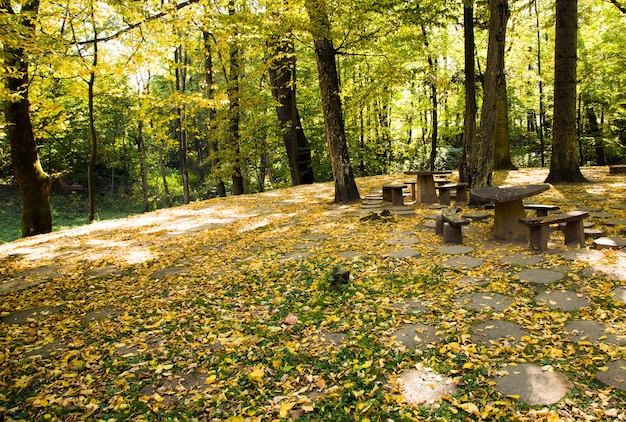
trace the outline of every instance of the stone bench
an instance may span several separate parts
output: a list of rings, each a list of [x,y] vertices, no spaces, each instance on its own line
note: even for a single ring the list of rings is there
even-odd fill
[[[435,187],[439,192],[439,203],[442,205],[450,205],[451,199],[451,192],[453,189],[456,190],[456,203],[467,203],[467,183],[463,182],[460,182],[455,184],[446,184]]]
[[[457,213],[458,209],[454,208],[443,209],[442,213],[437,215],[435,230],[437,235],[443,235],[444,239],[444,243],[458,244],[462,244],[462,226],[470,224],[470,220]]]
[[[532,210],[536,211],[536,216],[538,217],[542,217],[547,216],[550,211],[556,211],[560,210],[560,207],[555,205],[539,204],[524,204],[524,209]]]
[[[613,165],[609,166],[609,174],[613,175],[614,174],[622,174],[626,173],[626,165]]]
[[[403,190],[405,187],[405,185],[383,185],[383,200],[390,202],[395,206],[404,206],[404,195]]]
[[[410,190],[410,196],[411,200],[415,201],[417,198],[416,188],[417,182],[416,180],[411,180],[413,181],[407,181],[403,182]]]
[[[539,217],[547,216],[549,211],[557,211],[561,208],[555,205],[539,204],[524,204],[523,206],[525,210],[532,210],[536,211],[536,216]],[[491,209],[495,208],[495,204],[491,203],[484,204],[484,209]]]
[[[547,250],[548,230],[548,226],[556,224],[565,224],[564,230],[565,240],[565,244],[575,244],[578,246],[583,246],[585,242],[584,228],[583,223],[584,218],[588,217],[589,213],[585,211],[571,211],[571,212],[540,217],[523,218],[519,221],[528,227],[529,231],[529,245],[531,249],[537,249],[541,251]]]

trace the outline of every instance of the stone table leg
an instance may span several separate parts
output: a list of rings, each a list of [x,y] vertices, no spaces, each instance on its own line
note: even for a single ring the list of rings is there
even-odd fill
[[[433,175],[418,175],[417,194],[417,201],[421,203],[425,203],[430,204],[437,202],[437,197]]]
[[[505,240],[520,240],[527,241],[529,236],[527,227],[518,221],[520,219],[526,217],[522,200],[521,199],[516,201],[496,203],[494,217],[494,237]]]

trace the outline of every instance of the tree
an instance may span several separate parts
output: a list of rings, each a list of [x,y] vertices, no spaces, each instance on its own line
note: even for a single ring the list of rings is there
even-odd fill
[[[507,94],[506,77],[503,75],[503,81],[499,90],[496,111],[496,126],[494,136],[494,169],[499,170],[512,170],[516,168],[513,164],[511,160],[509,134],[508,98]]]
[[[41,166],[37,152],[37,146],[30,117],[29,84],[29,55],[25,47],[25,41],[35,36],[35,27],[34,23],[39,11],[39,0],[24,1],[19,14],[15,12],[9,0],[0,0],[0,9],[8,15],[13,24],[8,30],[8,36],[0,41],[3,47],[4,65],[9,71],[5,78],[5,87],[10,98],[6,100],[4,111],[10,145],[13,170],[22,197],[22,208],[21,231],[23,237],[51,232],[52,228],[52,218],[50,204],[51,179]]]
[[[335,188],[334,203],[352,203],[360,201],[360,195],[355,182],[348,151],[345,132],[336,62],[336,52],[330,37],[330,24],[325,0],[306,0],[305,4],[310,19],[311,31],[313,37],[317,63],[320,92],[327,139]]]
[[[272,36],[268,43],[270,57],[269,78],[272,89],[272,94],[276,102],[276,110],[280,124],[284,143],[287,153],[291,173],[292,185],[315,183],[311,157],[311,146],[307,139],[302,126],[296,102],[296,60],[294,44],[291,39]]]
[[[577,0],[556,0],[556,27],[555,50],[554,99],[553,131],[550,170],[545,182],[550,183],[575,182],[587,181],[580,171],[579,162],[579,152],[577,147],[576,104],[577,33],[578,20],[577,15]]]
[[[496,127],[497,105],[500,89],[504,81],[504,53],[506,30],[506,25],[510,14],[508,0],[490,0],[489,36],[487,58],[484,83],[484,96],[481,111],[480,126],[475,144],[471,151],[470,160],[469,182],[471,187],[482,187],[491,185],[493,162],[494,135]]]
[[[464,134],[463,141],[463,150],[459,165],[459,180],[462,182],[468,182],[469,178],[469,168],[468,157],[471,157],[471,150],[475,142],[476,132],[477,107],[476,98],[475,52],[474,25],[474,0],[466,0],[464,3],[464,73],[465,79],[464,83],[465,93]]]

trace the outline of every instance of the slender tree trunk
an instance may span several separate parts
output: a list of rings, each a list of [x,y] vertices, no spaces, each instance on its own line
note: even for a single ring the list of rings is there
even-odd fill
[[[545,116],[543,81],[542,70],[542,56],[541,29],[539,7],[539,0],[535,0],[534,4],[536,21],[537,35],[537,73],[539,81],[539,121],[537,130],[540,146],[541,167],[545,167],[545,142],[544,138]]]
[[[503,62],[506,32],[506,25],[510,14],[508,0],[490,0],[489,38],[488,45],[487,61],[485,73],[484,94],[481,112],[481,121],[475,145],[472,149],[472,153],[470,165],[470,178],[472,187],[482,187],[491,185],[491,181],[493,166],[494,135],[496,127],[496,114],[498,98],[501,86],[504,82],[504,66]]]
[[[4,64],[8,69],[12,69],[16,72],[5,77],[4,81],[6,89],[15,100],[5,102],[4,111],[11,153],[13,172],[19,188],[22,200],[21,232],[23,237],[46,233],[52,231],[52,219],[50,205],[50,195],[51,179],[41,166],[36,149],[37,148],[29,113],[30,104],[28,96],[29,81],[28,68],[28,58],[22,45],[16,43],[3,45]],[[40,2],[36,0],[27,3],[23,6],[19,15],[14,12],[8,0],[0,0],[0,7],[21,23],[30,34],[34,34],[34,26],[32,17],[37,15]]]
[[[159,156],[159,167],[162,180],[165,194],[167,207],[171,207],[172,205],[171,195],[169,189],[167,178],[166,170],[163,155],[163,150],[164,146],[161,144],[157,145]]]
[[[95,216],[95,193],[94,178],[95,164],[97,157],[97,133],[95,127],[94,97],[95,77],[95,69],[98,63],[98,33],[96,30],[92,4],[92,21],[94,29],[93,57],[92,66],[89,77],[88,84],[88,103],[89,129],[91,145],[90,156],[88,162],[88,170],[87,174],[88,184],[88,222],[93,223]]]
[[[598,119],[594,109],[592,105],[585,106],[587,119],[589,123],[589,134],[595,139],[596,164],[600,166],[605,166],[606,164],[603,142],[602,131],[598,123]]]
[[[176,135],[179,146],[179,160],[183,191],[183,203],[187,205],[190,201],[189,179],[188,177],[187,154],[188,146],[185,125],[186,114],[184,105],[180,104],[177,107],[177,126]],[[182,96],[186,93],[187,71],[186,73],[187,61],[187,53],[183,51],[183,47],[179,45],[175,50],[175,63],[176,91]],[[181,97],[178,101],[182,101]]]
[[[429,50],[428,34],[423,24],[421,26],[424,42],[424,46],[426,51],[429,70],[428,79],[428,85],[430,89],[431,108],[431,148],[429,162],[429,167],[431,171],[435,170],[435,163],[437,154],[438,136],[438,112],[437,108],[438,104],[437,81],[437,71],[435,62],[432,57]]]
[[[302,127],[296,101],[296,61],[293,41],[276,37],[272,37],[268,42],[270,54],[269,80],[272,87],[272,94],[277,104],[276,109],[289,162],[292,181],[292,185],[307,184],[314,183],[314,178],[311,153],[311,146],[307,139]]]
[[[240,101],[239,82],[241,70],[240,43],[237,41],[238,33],[233,33],[233,38],[229,44],[229,51],[230,78],[228,82],[229,114],[229,132],[230,144],[231,166],[232,190],[232,195],[240,195],[244,193],[244,181],[241,163],[239,126],[240,124]],[[229,0],[229,13],[232,17],[236,14],[234,0]]]
[[[462,182],[469,182],[469,162],[471,155],[471,149],[475,142],[476,132],[477,107],[476,98],[475,55],[474,54],[475,46],[473,17],[474,13],[473,0],[466,0],[464,7],[464,55],[465,61],[464,65],[465,81],[465,108],[464,125],[463,150],[459,165],[459,180]]]
[[[556,0],[555,70],[554,85],[554,107],[552,148],[549,174],[546,179],[546,183],[579,182],[586,181],[580,170],[579,163],[579,152],[577,148],[576,117],[576,77],[577,45],[577,0]]]
[[[203,36],[205,51],[205,60],[204,67],[207,90],[206,94],[211,104],[208,110],[208,121],[209,153],[212,172],[216,180],[216,193],[218,197],[226,197],[226,190],[224,182],[219,173],[218,143],[216,113],[216,108],[212,105],[215,98],[213,71],[213,66],[211,40],[211,35],[208,31],[203,31]]]
[[[147,180],[146,156],[145,149],[145,145],[143,137],[143,126],[144,124],[143,117],[139,117],[138,127],[136,139],[136,143],[137,147],[140,165],[140,170],[142,186],[142,193],[144,205],[144,211],[146,212],[150,211],[149,204],[148,185]]]
[[[506,78],[503,76],[503,82],[499,90],[496,113],[496,127],[494,135],[495,144],[494,147],[494,169],[499,170],[511,170],[516,169],[511,160],[509,135],[508,104]]]
[[[325,0],[306,0],[305,5],[311,21],[311,32],[313,36],[317,63],[320,91],[327,139],[335,188],[335,203],[352,203],[360,201],[360,195],[355,182],[348,151],[343,118],[341,100],[339,93],[340,89],[336,61],[336,52],[330,37],[330,24]]]

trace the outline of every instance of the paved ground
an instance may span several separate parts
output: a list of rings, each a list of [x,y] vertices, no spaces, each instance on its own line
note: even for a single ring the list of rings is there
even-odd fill
[[[615,248],[593,250],[591,238],[584,249],[570,249],[562,245],[562,235],[557,231],[551,236],[550,251],[543,254],[531,253],[525,244],[498,243],[489,237],[489,217],[464,229],[464,245],[443,245],[440,237],[434,235],[433,219],[438,207],[410,206],[387,217],[374,208],[329,205],[333,190],[330,184],[300,187],[254,195],[222,199],[73,229],[0,245],[0,287],[5,359],[18,354],[52,360],[63,357],[53,350],[73,350],[61,336],[36,334],[18,344],[6,339],[13,325],[42,329],[44,321],[63,321],[61,313],[76,314],[77,326],[121,315],[111,299],[108,306],[72,308],[76,296],[132,274],[135,279],[172,280],[207,272],[233,274],[263,254],[272,252],[276,262],[304,262],[321,254],[335,256],[341,264],[376,261],[378,266],[402,274],[418,271],[432,271],[447,282],[449,303],[433,303],[439,292],[390,296],[385,306],[396,321],[381,335],[401,350],[439,349],[440,353],[460,353],[467,346],[450,337],[450,326],[442,330],[440,312],[445,308],[472,320],[464,337],[474,350],[482,348],[496,360],[505,350],[517,359],[503,359],[501,367],[488,378],[498,392],[532,406],[546,406],[561,402],[572,389],[580,389],[585,380],[569,378],[566,365],[551,363],[564,353],[593,349],[601,362],[589,376],[589,383],[596,380],[618,391],[626,391],[626,318],[623,311],[626,300],[626,255],[619,250],[622,228],[626,225],[625,176],[607,176],[608,168],[588,169],[584,174],[599,182],[580,188],[569,186],[554,188],[537,198],[543,202],[559,204],[563,210],[582,208],[590,210],[590,221],[615,241]],[[401,392],[407,403],[430,404],[454,394],[458,386],[453,372],[443,375],[421,363],[390,376],[389,385]],[[157,335],[142,338],[141,345],[119,346],[118,355],[135,354],[162,347],[169,339]],[[341,347],[355,335],[346,323],[343,330],[321,330],[318,334],[319,343]],[[508,183],[543,181],[543,170],[527,170],[501,176]],[[541,351],[545,359],[525,356],[535,338],[551,337],[550,345],[561,344],[562,350],[552,347]],[[384,182],[401,181],[403,176],[386,176],[359,181],[362,196],[374,190]],[[187,388],[205,383],[204,378],[176,376],[168,382]],[[154,385],[145,383],[141,392],[147,396],[156,392]],[[283,322],[297,325],[298,316],[290,313]],[[2,410],[15,405],[5,393]],[[388,224],[369,223],[371,217],[386,219]],[[541,314],[561,315],[556,320],[543,320]],[[210,346],[219,349],[226,344],[217,342]],[[476,415],[475,409],[470,406],[463,409]],[[52,296],[43,291],[53,285]]]

